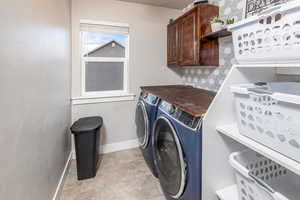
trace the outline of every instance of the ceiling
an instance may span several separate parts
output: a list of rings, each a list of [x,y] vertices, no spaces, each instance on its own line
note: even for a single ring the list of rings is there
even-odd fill
[[[133,2],[137,3],[146,4],[157,6],[165,7],[167,8],[182,9],[192,2],[194,1],[192,0],[121,0],[119,1]]]

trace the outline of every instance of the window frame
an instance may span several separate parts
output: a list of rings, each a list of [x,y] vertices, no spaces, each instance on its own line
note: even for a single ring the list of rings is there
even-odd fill
[[[129,32],[128,34],[120,33],[126,35],[125,48],[125,56],[124,58],[120,57],[121,58],[115,57],[90,57],[84,58],[82,51],[83,51],[83,31],[80,30],[80,54],[81,76],[81,97],[94,98],[119,97],[124,96],[128,96],[129,94],[129,46],[130,36]],[[101,91],[97,91],[87,92],[86,89],[86,65],[85,63],[90,61],[91,62],[123,62],[124,64],[123,79],[123,90],[115,90]],[[129,28],[129,24],[120,23],[116,23],[100,21],[80,20],[80,24],[103,25],[112,26],[116,26]],[[102,33],[106,33],[108,32],[104,32]],[[101,31],[98,32],[101,33]]]

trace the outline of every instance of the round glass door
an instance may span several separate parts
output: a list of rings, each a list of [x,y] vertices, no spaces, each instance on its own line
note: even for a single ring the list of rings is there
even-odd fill
[[[149,122],[147,112],[145,106],[143,102],[139,102],[136,109],[135,121],[136,121],[137,134],[139,142],[141,148],[146,148],[149,138]]]
[[[154,144],[155,154],[156,163],[158,168],[159,174],[159,179],[162,187],[164,191],[168,193],[171,197],[176,199],[180,197],[184,191],[185,185],[186,173],[185,164],[183,158],[183,153],[180,142],[174,128],[168,119],[163,117],[159,117],[156,123],[155,132],[155,140]]]

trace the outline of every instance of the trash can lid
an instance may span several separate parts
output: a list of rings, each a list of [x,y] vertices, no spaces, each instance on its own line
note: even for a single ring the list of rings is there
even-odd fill
[[[71,132],[74,134],[80,134],[86,132],[93,131],[101,127],[102,127],[103,121],[102,117],[84,117],[86,118],[81,118],[74,123],[71,128]]]

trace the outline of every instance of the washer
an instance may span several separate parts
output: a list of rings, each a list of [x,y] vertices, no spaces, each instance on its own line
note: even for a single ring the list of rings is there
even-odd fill
[[[144,158],[153,175],[157,177],[156,169],[154,164],[153,153],[152,139],[153,129],[153,125],[156,119],[158,107],[158,104],[160,100],[159,98],[149,93],[142,91],[136,108],[135,121],[137,129],[136,131],[138,136],[139,144],[141,150]]]
[[[154,158],[157,172],[161,187],[165,195],[168,200],[201,200],[202,160],[202,118],[197,118],[164,101],[161,101],[157,114],[157,119],[154,126],[153,139]]]

